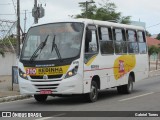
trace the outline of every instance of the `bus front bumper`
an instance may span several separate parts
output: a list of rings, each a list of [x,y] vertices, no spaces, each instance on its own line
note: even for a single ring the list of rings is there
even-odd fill
[[[23,94],[27,95],[42,94],[42,91],[51,91],[52,96],[53,95],[60,94],[64,95],[71,94],[82,94],[83,92],[83,87],[82,78],[79,76],[78,75],[65,79],[60,80],[62,81],[55,81],[51,80],[51,82],[35,82],[34,80],[34,82],[30,80],[26,80],[20,77],[19,78],[19,83],[20,93]]]

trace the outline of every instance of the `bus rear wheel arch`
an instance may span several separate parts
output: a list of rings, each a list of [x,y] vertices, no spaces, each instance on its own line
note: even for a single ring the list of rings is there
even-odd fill
[[[133,84],[135,80],[134,73],[133,72],[131,73],[130,74],[128,78],[128,84],[123,85],[119,86],[117,86],[117,89],[118,93],[123,94],[129,94],[133,92]]]

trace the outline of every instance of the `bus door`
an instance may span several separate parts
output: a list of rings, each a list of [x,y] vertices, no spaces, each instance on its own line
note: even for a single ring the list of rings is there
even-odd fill
[[[85,44],[84,62],[84,81],[86,84],[87,81],[88,85],[85,84],[84,88],[84,91],[89,91],[90,89],[90,83],[92,79],[93,76],[97,74],[97,69],[99,68],[98,63],[95,59],[98,54],[98,46],[97,33],[96,26],[94,25],[88,25],[86,29]]]

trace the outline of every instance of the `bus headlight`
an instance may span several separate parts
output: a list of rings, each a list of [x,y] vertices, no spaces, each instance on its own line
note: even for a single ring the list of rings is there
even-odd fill
[[[75,66],[72,70],[68,71],[65,77],[66,78],[72,77],[72,76],[76,75],[78,70],[78,66]]]
[[[24,73],[19,67],[19,74],[21,78],[28,80],[27,75],[28,74]]]

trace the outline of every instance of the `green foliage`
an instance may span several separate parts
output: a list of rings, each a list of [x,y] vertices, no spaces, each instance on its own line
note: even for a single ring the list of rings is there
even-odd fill
[[[149,47],[148,50],[148,54],[149,56],[155,53],[156,54],[158,54],[160,52],[160,48],[157,47],[153,45]]]
[[[160,48],[153,45],[149,47],[148,50],[149,62],[149,71],[150,69],[150,56],[153,54],[158,54],[160,52]]]
[[[123,16],[122,18],[121,16],[120,23],[127,24],[131,23],[130,20],[131,16]]]
[[[147,30],[146,32],[146,36],[151,37],[151,35]]]
[[[5,57],[5,54],[3,50],[1,48],[0,50],[0,55],[1,53],[2,57]]]
[[[156,39],[160,40],[160,33],[159,33]]]
[[[16,46],[16,38],[12,37],[8,37],[6,38],[2,39],[4,40],[0,40],[0,44],[5,44],[6,46],[10,46],[12,42],[13,47],[14,46]]]
[[[76,14],[76,18],[87,18],[85,17],[92,19],[94,19],[94,17],[97,7],[95,4],[88,4],[88,8],[87,9],[88,9],[86,13],[86,6],[85,4],[80,4],[80,6],[82,9],[81,8],[82,13],[77,15]],[[93,2],[93,0],[90,0],[90,2]]]
[[[130,20],[131,16],[122,16],[120,12],[116,12],[116,7],[117,9],[116,5],[108,0],[102,0],[101,4],[100,2],[98,8],[97,5],[92,3],[90,4],[88,4],[88,10],[86,14],[86,5],[84,4],[80,4],[80,6],[82,9],[81,8],[82,13],[77,15],[76,14],[76,18],[86,18],[87,15],[87,18],[92,19],[106,21],[114,21],[126,24],[129,24],[130,22]],[[92,1],[94,0],[90,0]]]

